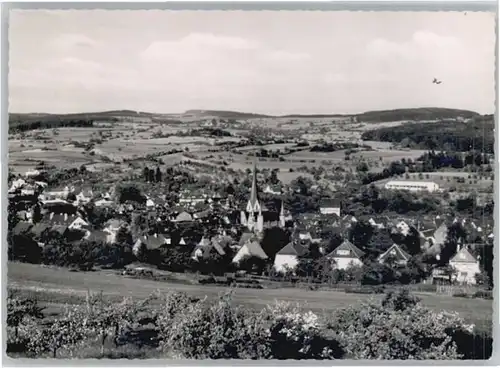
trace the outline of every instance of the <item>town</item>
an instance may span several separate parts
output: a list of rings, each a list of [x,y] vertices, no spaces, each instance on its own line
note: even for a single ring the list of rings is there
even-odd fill
[[[253,150],[240,150],[252,146],[250,141],[238,140],[236,150],[225,142],[213,145],[208,151],[212,156],[218,152],[233,155],[244,155],[249,168],[241,172],[203,160],[201,149],[180,155],[185,159],[168,166],[169,154],[109,165],[102,171],[92,171],[89,165],[59,169],[41,161],[23,174],[11,173],[9,195],[9,258],[34,263],[46,263],[88,270],[94,267],[121,268],[139,262],[144,264],[130,269],[130,274],[148,264],[155,269],[213,276],[223,276],[246,273],[271,279],[320,283],[353,283],[375,285],[391,282],[406,284],[457,284],[490,286],[492,278],[493,208],[491,184],[476,195],[445,188],[428,179],[429,173],[446,175],[455,172],[458,176],[467,169],[470,177],[492,178],[491,165],[485,153],[477,161],[473,150],[464,156],[459,169],[447,170],[447,153],[425,152],[416,160],[382,162],[382,172],[401,170],[400,174],[385,181],[362,184],[371,179],[365,158],[357,159],[358,163],[332,165],[332,171],[340,174],[332,181],[327,173],[308,174],[325,166],[310,166],[284,184],[280,179],[281,170],[271,164],[284,161],[289,151],[311,152],[325,141],[305,141],[274,143],[278,139],[271,135],[269,140],[257,143]],[[191,137],[231,134],[218,127],[215,119],[189,123],[210,127],[191,131]],[[287,146],[269,166],[269,146]],[[437,162],[446,169],[425,168],[428,162]],[[420,173],[411,175],[422,180],[407,180],[409,170]],[[227,277],[211,279],[215,283],[228,282]],[[100,135],[114,130],[101,128]],[[214,182],[206,173],[221,179]]]

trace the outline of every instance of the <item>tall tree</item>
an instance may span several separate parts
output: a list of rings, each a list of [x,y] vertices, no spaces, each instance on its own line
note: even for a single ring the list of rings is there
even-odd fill
[[[155,181],[157,182],[161,182],[162,178],[162,173],[159,167],[157,167],[155,175]]]
[[[374,232],[373,228],[368,222],[364,221],[359,221],[354,224],[349,232],[349,239],[353,244],[362,249],[366,249],[369,242]]]
[[[148,174],[148,181],[150,182],[154,182],[155,180],[155,170],[153,169],[149,169]]]

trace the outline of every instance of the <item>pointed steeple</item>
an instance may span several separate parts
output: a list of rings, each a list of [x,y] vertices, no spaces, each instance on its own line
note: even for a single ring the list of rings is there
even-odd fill
[[[248,200],[246,211],[249,213],[253,213],[260,212],[261,208],[257,197],[257,175],[256,162],[256,158],[254,158],[254,165],[252,183],[251,191],[249,201]]]
[[[281,205],[281,207],[279,219],[279,223],[281,228],[284,228],[286,223],[285,219],[284,208],[284,204],[282,200]]]
[[[257,174],[256,163],[256,158],[254,158],[254,164],[253,171],[252,184],[250,198],[250,202],[252,203],[252,207],[254,205],[257,200],[257,186],[256,182],[257,178],[256,179]]]

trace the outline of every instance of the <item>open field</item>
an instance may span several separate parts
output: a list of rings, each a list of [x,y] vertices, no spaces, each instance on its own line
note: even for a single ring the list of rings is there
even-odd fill
[[[360,138],[366,124],[350,121],[348,117],[274,117],[258,116],[224,125],[224,129],[232,133],[234,137],[175,136],[191,129],[202,128],[209,118],[204,115],[204,120],[194,120],[185,114],[179,118],[183,123],[168,121],[152,121],[150,116],[114,116],[119,120],[113,122],[97,121],[93,127],[58,127],[50,129],[40,129],[11,134],[9,138],[9,166],[15,173],[22,173],[35,168],[37,161],[42,160],[59,168],[67,168],[93,164],[99,169],[99,164],[109,161],[120,162],[125,159],[141,159],[147,155],[170,150],[188,149],[190,153],[195,153],[198,159],[204,160],[203,155],[219,155],[228,162],[230,169],[243,170],[252,167],[252,162],[245,157],[248,153],[262,149],[283,150],[287,147],[294,147],[294,143],[248,146],[236,148],[243,153],[240,158],[215,145],[224,142],[238,142],[255,127],[279,136],[281,132],[289,138],[306,137],[311,144],[319,139],[329,142],[341,141],[368,144],[375,150],[353,153],[351,157],[377,160],[381,157],[384,162],[402,158],[415,158],[421,154],[416,151],[390,150],[391,144],[380,142],[362,142]],[[305,147],[304,151],[285,156],[285,161],[267,159],[259,161],[259,168],[280,169],[279,178],[286,184],[301,174],[295,171],[299,166],[336,165],[341,163],[346,166],[356,165],[344,160],[345,153],[341,151],[329,153],[311,152]],[[93,156],[82,147],[71,145],[72,141],[82,144],[93,142]],[[172,160],[178,162],[177,158],[165,158],[166,165]],[[404,122],[389,122],[390,127]],[[215,149],[221,152],[207,152]],[[42,148],[51,149],[41,151]]]
[[[182,291],[194,296],[213,298],[227,290],[225,287],[192,285],[172,282],[161,282],[149,280],[127,278],[116,274],[116,271],[72,272],[66,269],[42,267],[43,266],[18,263],[8,263],[8,287],[22,290],[36,294],[43,302],[63,303],[68,302],[83,301],[88,290],[95,292],[102,291],[105,297],[118,301],[127,296],[138,298],[144,298],[158,290],[167,292],[171,290]],[[380,295],[347,294],[343,292],[333,291],[314,291],[292,288],[282,288],[278,289],[235,289],[233,298],[236,304],[244,305],[254,308],[261,308],[277,300],[298,303],[305,303],[305,308],[320,312],[329,312],[353,304],[371,297],[380,299]],[[479,299],[465,299],[427,293],[421,293],[422,303],[426,306],[436,310],[456,311],[464,318],[482,327],[491,326],[492,316],[492,301]]]

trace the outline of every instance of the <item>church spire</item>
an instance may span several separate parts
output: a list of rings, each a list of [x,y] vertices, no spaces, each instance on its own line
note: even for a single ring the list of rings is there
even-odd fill
[[[254,205],[257,200],[257,189],[256,178],[257,174],[256,163],[256,158],[254,158],[253,176],[252,181],[251,193],[250,198],[250,202],[252,203],[252,207]]]
[[[260,205],[258,201],[257,192],[257,175],[256,160],[256,156],[254,159],[254,163],[253,174],[251,191],[249,200],[247,206],[247,212],[252,213],[261,211],[260,210]]]

